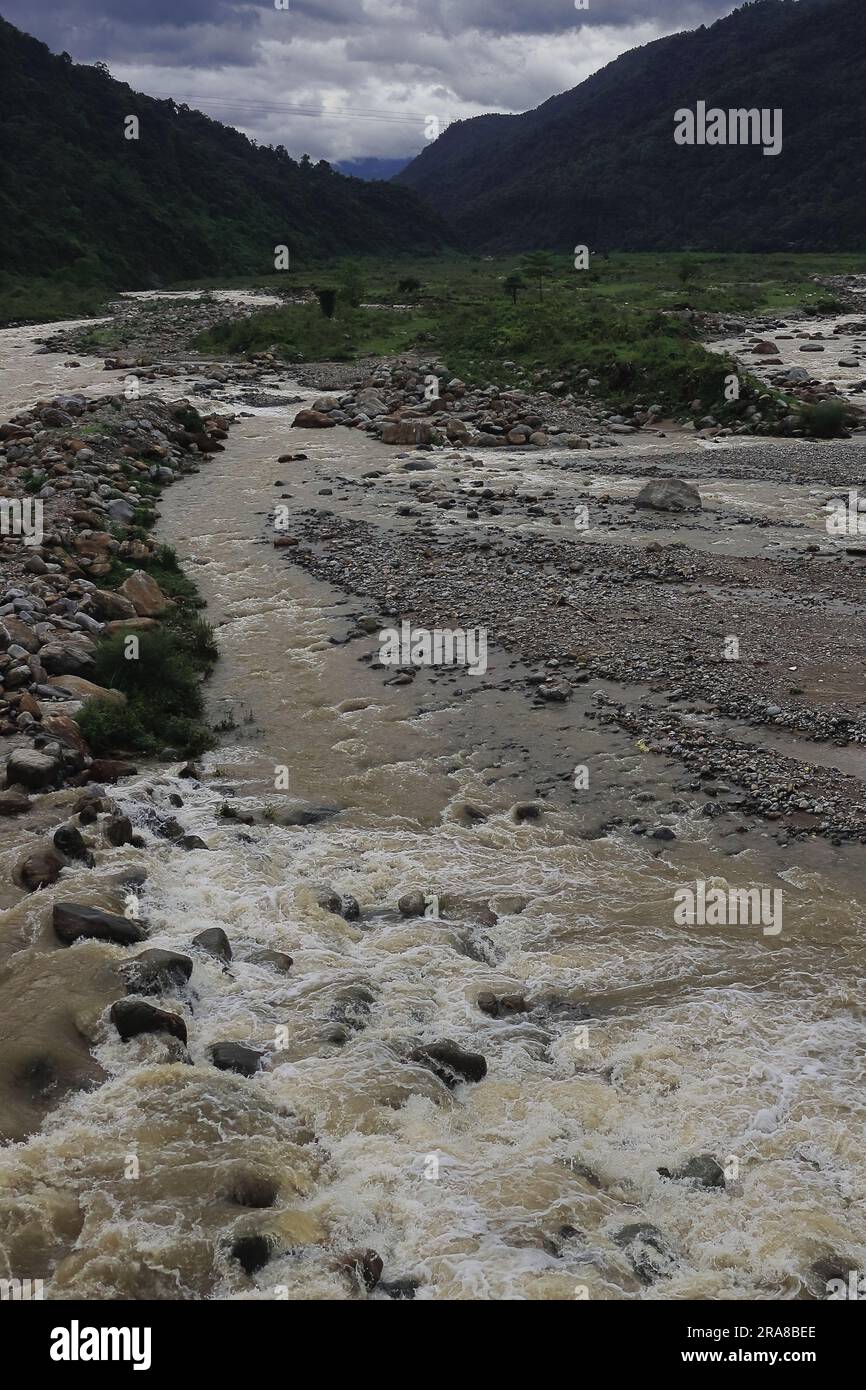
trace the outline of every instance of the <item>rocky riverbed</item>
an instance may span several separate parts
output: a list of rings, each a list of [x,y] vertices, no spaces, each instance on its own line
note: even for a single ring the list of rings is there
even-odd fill
[[[1,1071],[0,1238],[4,1274],[45,1279],[47,1298],[573,1299],[578,1286],[593,1298],[820,1298],[830,1278],[863,1262],[862,1082],[857,1063],[866,958],[856,905],[866,827],[859,543],[828,533],[826,508],[864,479],[862,444],[703,438],[649,421],[631,437],[592,408],[508,385],[424,404],[426,361],[286,373],[276,362],[204,362],[152,314],[153,346],[108,360],[33,352],[33,373],[74,383],[9,411],[3,470],[8,493],[44,502],[43,544],[5,539],[3,709],[8,813],[0,823],[7,886],[0,942],[4,1037]],[[173,544],[207,604],[222,654],[208,689],[220,746],[199,760],[95,760],[74,729],[94,646],[108,629],[162,620],[147,568],[159,544]],[[401,625],[486,629],[486,670],[381,663],[380,631]],[[781,928],[676,922],[673,895],[696,881],[783,893]],[[606,446],[596,454],[562,436],[580,423]],[[127,378],[153,374],[137,399],[125,396]],[[141,576],[115,585],[117,562]]]

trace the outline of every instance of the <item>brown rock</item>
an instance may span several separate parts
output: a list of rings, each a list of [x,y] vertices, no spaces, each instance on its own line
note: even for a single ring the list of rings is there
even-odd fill
[[[92,698],[107,699],[112,700],[117,703],[125,703],[126,697],[123,692],[100,686],[81,677],[70,675],[63,675],[51,678],[51,684],[69,693],[74,699],[83,700]]]
[[[66,860],[52,848],[47,846],[27,853],[19,860],[14,871],[15,881],[28,891],[34,891],[55,883],[66,864]]]
[[[114,619],[134,618],[138,616],[135,607],[129,598],[109,590],[97,589],[92,596],[92,601],[98,617],[103,620]]]
[[[92,782],[113,784],[122,778],[137,774],[138,769],[134,765],[117,759],[94,759],[88,770],[88,777]]]
[[[322,412],[310,409],[305,409],[298,412],[292,423],[292,427],[303,428],[329,428],[335,426],[335,422],[327,415]]]
[[[142,570],[137,570],[127,578],[117,591],[131,603],[138,617],[157,618],[175,605],[167,598],[153,578]]]

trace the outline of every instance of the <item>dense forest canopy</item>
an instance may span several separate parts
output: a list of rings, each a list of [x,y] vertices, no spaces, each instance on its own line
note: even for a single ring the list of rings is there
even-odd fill
[[[283,148],[259,147],[240,132],[174,101],[149,98],[114,80],[104,65],[78,65],[0,19],[0,268],[14,276],[62,275],[81,284],[102,283],[128,287],[210,276],[273,272],[275,245],[286,245],[294,257],[432,250],[442,245],[442,225],[416,194],[384,182],[364,182],[339,174],[323,161],[293,160]],[[125,138],[130,115],[139,118],[139,139]]]
[[[862,177],[866,154],[866,3],[862,0],[757,0],[710,26],[662,39],[620,57],[576,88],[523,115],[484,116],[453,124],[394,180],[431,198],[469,246],[490,251],[572,247],[577,243],[631,250],[689,248],[751,251],[825,249],[852,251],[866,249],[866,197]],[[766,158],[760,148],[678,146],[674,142],[674,112],[703,100],[711,107],[783,110],[783,150],[776,158]]]

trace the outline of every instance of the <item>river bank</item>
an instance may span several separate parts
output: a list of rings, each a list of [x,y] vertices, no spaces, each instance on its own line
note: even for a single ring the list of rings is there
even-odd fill
[[[855,906],[862,865],[862,707],[857,676],[858,559],[828,540],[823,509],[833,490],[862,477],[860,446],[792,443],[705,450],[697,440],[612,448],[575,473],[570,453],[400,449],[358,430],[291,428],[320,392],[269,366],[251,383],[183,359],[169,383],[208,419],[238,416],[200,474],[184,473],[168,493],[155,539],[175,546],[208,606],[221,652],[208,697],[222,739],[191,776],[153,764],[110,793],[134,838],[114,846],[81,827],[95,864],[69,863],[59,882],[12,901],[5,915],[5,1105],[27,1140],[1,1152],[0,1242],[11,1274],[46,1278],[48,1298],[574,1298],[577,1285],[594,1298],[802,1298],[826,1296],[827,1269],[863,1263],[860,1062],[865,947]],[[489,661],[483,676],[421,667],[403,684],[377,662],[379,629],[402,620],[488,627]],[[674,891],[697,880],[769,885],[785,893],[784,931],[674,923]],[[131,893],[146,940],[133,947],[93,940],[59,946],[53,909],[70,898],[124,918]],[[691,477],[704,499],[700,514],[636,513],[632,497],[661,470]],[[143,951],[173,951],[183,963],[127,994],[129,959]],[[115,1004],[154,1006],[179,1022],[122,1039]],[[26,835],[68,815],[78,791],[42,796]],[[717,640],[739,633],[746,659],[722,664]],[[289,505],[289,545],[273,546],[276,504]],[[17,827],[5,825],[4,867],[23,849]],[[182,851],[165,832],[171,821],[202,843]],[[226,399],[251,388],[285,404]],[[586,504],[589,527],[574,529],[575,508]],[[575,787],[576,764],[589,768],[588,788]]]

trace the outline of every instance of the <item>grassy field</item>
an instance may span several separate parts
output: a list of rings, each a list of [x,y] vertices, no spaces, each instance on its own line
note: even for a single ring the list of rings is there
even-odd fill
[[[854,256],[613,254],[592,259],[589,270],[576,270],[572,258],[551,256],[543,273],[520,258],[457,257],[394,262],[375,261],[316,265],[257,281],[261,288],[296,296],[311,289],[335,288],[339,298],[333,319],[324,318],[315,302],[265,311],[242,322],[221,326],[198,341],[199,348],[219,353],[252,353],[273,350],[287,361],[348,360],[415,349],[440,356],[450,372],[473,384],[572,381],[587,370],[614,404],[660,404],[670,411],[685,410],[695,397],[719,415],[737,414],[724,402],[724,384],[733,364],[704,350],[685,311],[743,314],[827,313],[844,309],[843,303],[814,277],[866,271],[866,258]]]

